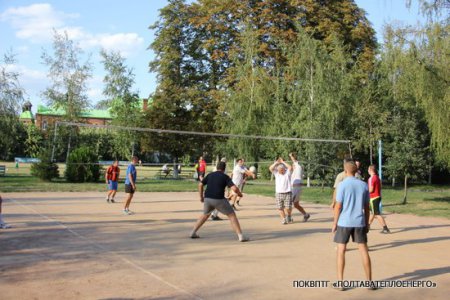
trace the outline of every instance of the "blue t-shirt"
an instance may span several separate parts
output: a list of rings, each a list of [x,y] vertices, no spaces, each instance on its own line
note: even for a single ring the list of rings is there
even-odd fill
[[[342,204],[341,214],[340,214],[337,225],[341,227],[365,227],[365,219],[364,208],[366,203],[369,203],[369,194],[368,187],[366,183],[354,177],[348,177],[338,185],[336,197],[336,201]]]
[[[129,174],[131,174],[133,179],[133,182],[136,183],[136,180],[137,174],[135,166],[132,164],[130,164],[127,169],[126,174],[125,184],[131,184],[130,180],[129,179]]]

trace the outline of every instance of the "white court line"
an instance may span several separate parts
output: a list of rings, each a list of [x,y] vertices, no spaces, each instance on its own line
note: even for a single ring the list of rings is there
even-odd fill
[[[161,277],[150,271],[140,266],[135,263],[111,250],[107,249],[101,245],[93,241],[73,230],[61,222],[51,218],[37,211],[28,205],[25,205],[13,199],[8,199],[17,205],[22,207],[47,220],[55,223],[62,227],[77,237],[91,244],[99,249],[99,250],[111,253],[118,258],[127,264],[159,281],[176,290],[193,298],[194,299],[203,300],[202,298],[171,283],[167,281]]]

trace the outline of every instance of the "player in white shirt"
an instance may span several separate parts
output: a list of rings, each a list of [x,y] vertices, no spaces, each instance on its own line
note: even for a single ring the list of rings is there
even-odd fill
[[[255,179],[256,175],[248,170],[244,165],[244,159],[241,158],[236,161],[237,163],[233,169],[232,176],[232,180],[235,185],[241,190],[243,188],[244,182],[244,177],[245,175],[250,176]],[[235,204],[239,197],[237,194],[232,191],[231,192],[231,197],[230,199],[232,206],[234,210],[237,210]]]
[[[292,167],[281,158],[278,158],[269,168],[270,172],[272,172],[275,177],[276,201],[277,206],[283,225],[290,223],[292,223],[292,216],[291,218],[293,201],[292,200],[292,196],[291,177]]]
[[[293,168],[291,177],[292,191],[293,204],[296,209],[303,215],[303,221],[305,222],[310,218],[310,214],[306,213],[306,212],[303,207],[299,204],[301,193],[302,185],[303,169],[301,165],[299,163],[297,159],[297,155],[294,153],[290,153],[289,156],[291,159]],[[291,221],[293,221],[292,219],[291,217]]]

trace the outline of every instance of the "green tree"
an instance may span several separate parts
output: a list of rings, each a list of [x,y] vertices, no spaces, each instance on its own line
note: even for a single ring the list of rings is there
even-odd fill
[[[87,94],[87,81],[92,75],[92,67],[89,60],[83,63],[80,62],[80,56],[83,52],[73,41],[68,38],[67,32],[61,33],[54,31],[53,40],[53,55],[45,51],[41,55],[44,64],[48,67],[48,77],[52,83],[43,93],[43,97],[47,99],[48,104],[65,111],[67,120],[71,121],[76,120],[81,112],[89,106]]]
[[[0,65],[0,141],[0,159],[10,159],[14,156],[23,152],[21,140],[24,135],[24,129],[18,118],[18,113],[24,98],[24,91],[19,82],[19,73],[15,72],[12,68],[16,62],[13,53],[6,53],[3,58]]]
[[[119,52],[108,52],[102,48],[101,53],[102,61],[104,67],[107,72],[103,80],[105,84],[103,93],[107,98],[105,103],[110,109],[113,119],[112,124],[117,125],[131,127],[136,127],[140,122],[142,111],[137,91],[133,91],[133,86],[135,82],[135,76],[132,69],[127,67],[125,59]],[[134,145],[139,139],[136,132],[121,131],[111,134],[114,140],[113,147],[113,152],[115,157],[120,158],[130,157],[133,151]]]
[[[33,124],[29,125],[28,125],[26,130],[27,132],[27,137],[25,141],[25,154],[31,157],[37,157],[39,154],[41,150],[45,145],[45,138],[41,130],[38,128]]]
[[[156,59],[150,63],[150,70],[157,73],[158,86],[152,98],[152,104],[145,114],[144,126],[151,128],[196,131],[212,131],[214,125],[213,121],[216,111],[215,106],[207,92],[204,72],[198,66],[202,62],[197,58],[203,54],[198,46],[199,42],[193,27],[189,22],[190,12],[184,1],[180,0],[171,0],[166,7],[160,10],[160,20],[150,28],[156,30],[156,38],[150,47],[156,54]],[[179,136],[171,134],[148,134],[142,138],[142,144],[145,150],[167,153],[176,159],[187,154],[200,154],[208,148],[209,139],[201,138],[194,136]]]

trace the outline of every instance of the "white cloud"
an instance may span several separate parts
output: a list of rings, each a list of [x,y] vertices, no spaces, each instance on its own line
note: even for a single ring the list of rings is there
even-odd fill
[[[56,11],[49,3],[39,3],[26,6],[9,8],[0,15],[0,20],[7,22],[16,30],[16,36],[21,39],[26,39],[36,43],[50,40],[52,36],[52,32],[53,28],[60,28],[64,26],[65,20],[77,18],[79,14],[68,14],[60,11]]]
[[[80,46],[83,48],[101,47],[111,51],[111,50],[118,51],[125,57],[138,50],[145,40],[136,33],[118,33],[116,34],[109,34],[87,35],[84,38],[80,39]]]
[[[45,72],[38,70],[29,68],[23,65],[15,64],[11,64],[6,66],[6,70],[14,72],[17,72],[19,75],[19,82],[22,83],[27,83],[35,81],[46,80],[47,77]]]
[[[22,7],[10,8],[0,14],[0,20],[9,23],[12,28],[16,30],[16,37],[20,39],[25,39],[35,43],[47,42],[51,40],[54,29],[60,32],[67,32],[69,38],[79,43],[82,48],[86,50],[92,48],[101,47],[109,50],[120,51],[123,56],[128,56],[137,51],[145,40],[136,33],[106,33],[94,34],[86,31],[83,27],[77,26],[67,26],[66,21],[78,18],[79,14],[71,14],[55,10],[49,3],[40,3]]]

